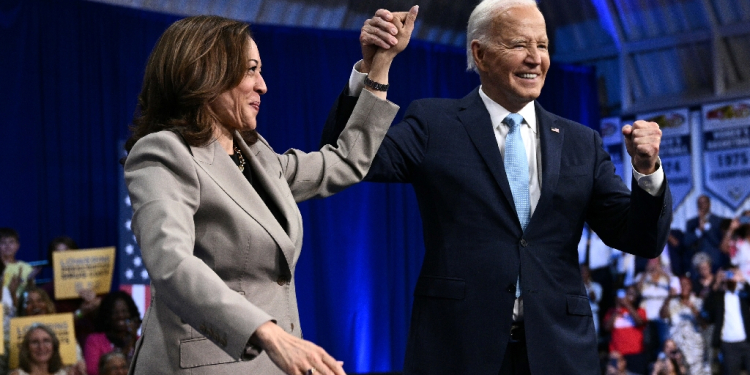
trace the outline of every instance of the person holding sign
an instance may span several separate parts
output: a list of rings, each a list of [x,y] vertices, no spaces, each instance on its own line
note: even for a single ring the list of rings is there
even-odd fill
[[[22,342],[19,357],[19,368],[11,372],[10,375],[67,375],[66,371],[62,369],[62,361],[59,349],[60,343],[54,331],[44,325],[36,325],[27,331]]]
[[[76,337],[79,343],[84,343],[87,336],[94,331],[94,327],[95,313],[98,309],[101,302],[101,299],[93,289],[87,288],[82,288],[77,290],[78,298],[57,298],[60,296],[55,295],[55,282],[53,277],[52,281],[39,286],[53,299],[57,313],[64,313],[69,312],[74,313]],[[72,238],[65,236],[60,236],[53,239],[48,245],[48,262],[54,270],[54,254],[58,254],[79,249],[78,245]],[[58,277],[56,271],[53,276]]]
[[[29,286],[23,294],[19,304],[17,317],[23,317],[49,315],[58,313],[55,306],[46,291],[35,286]],[[83,358],[83,353],[77,339],[75,343],[76,357],[76,364],[65,367],[67,375],[86,375],[86,364]]]
[[[214,16],[189,17],[172,24],[162,36],[149,57],[132,138],[126,143],[125,179],[134,211],[131,223],[152,283],[152,301],[144,320],[142,337],[137,343],[131,374],[344,374],[342,364],[311,342],[302,339],[293,272],[302,247],[302,221],[296,202],[329,196],[361,180],[399,107],[385,100],[389,68],[395,56],[407,47],[417,14],[416,7],[395,22],[398,29],[390,49],[373,52],[368,89],[364,90],[335,146],[326,146],[311,154],[293,149],[278,155],[255,130],[261,95],[267,92],[258,48],[245,23]]]

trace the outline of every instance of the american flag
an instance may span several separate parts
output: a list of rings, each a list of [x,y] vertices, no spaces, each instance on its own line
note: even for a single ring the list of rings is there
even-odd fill
[[[141,252],[131,228],[132,208],[127,189],[124,180],[124,170],[120,166],[119,183],[119,242],[117,258],[119,271],[120,289],[125,291],[131,294],[143,318],[143,316],[150,302],[150,281],[148,273],[142,261]],[[121,158],[127,155],[124,149],[124,142],[120,142]]]

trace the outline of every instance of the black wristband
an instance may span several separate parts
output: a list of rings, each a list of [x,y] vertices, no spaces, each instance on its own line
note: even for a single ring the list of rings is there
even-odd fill
[[[366,76],[364,80],[364,85],[378,91],[382,91],[384,92],[388,90],[389,86],[389,84],[383,84],[375,82],[370,79],[369,80],[369,76]]]

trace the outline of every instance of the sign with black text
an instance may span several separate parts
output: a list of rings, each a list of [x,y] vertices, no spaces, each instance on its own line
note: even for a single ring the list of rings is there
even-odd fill
[[[64,299],[79,298],[79,291],[83,289],[89,289],[94,291],[98,294],[107,294],[111,287],[115,257],[115,247],[104,248],[53,252],[53,266],[55,299]]]

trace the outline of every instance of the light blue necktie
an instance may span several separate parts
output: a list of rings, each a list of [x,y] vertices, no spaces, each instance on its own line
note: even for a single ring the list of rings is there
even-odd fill
[[[525,230],[530,218],[529,180],[528,162],[525,149],[521,135],[521,127],[523,120],[522,116],[515,113],[510,113],[503,121],[510,129],[506,137],[505,147],[504,164],[506,173],[510,186],[517,214],[522,227]],[[517,298],[521,296],[520,276],[517,282],[515,294]]]

